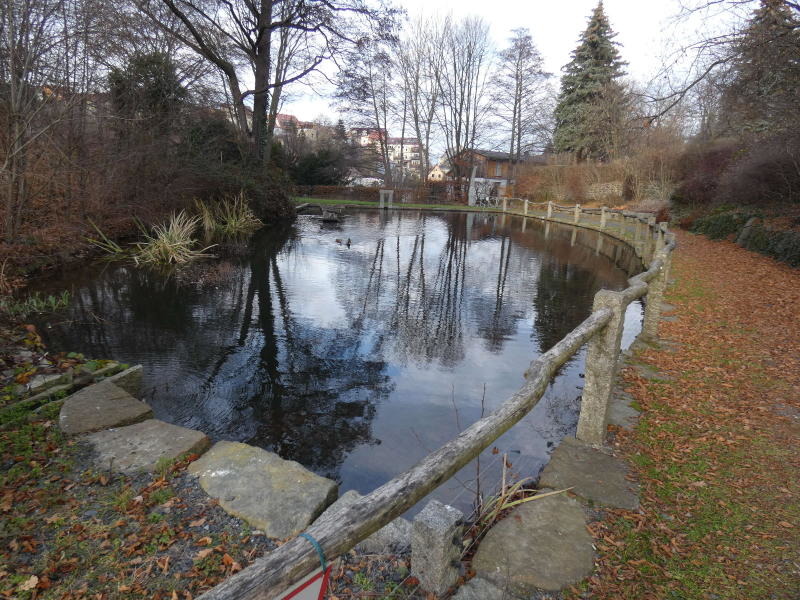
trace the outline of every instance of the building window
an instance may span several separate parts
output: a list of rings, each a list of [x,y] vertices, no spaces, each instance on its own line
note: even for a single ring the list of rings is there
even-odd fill
[[[498,177],[502,176],[502,166],[499,162],[495,164],[495,176]]]

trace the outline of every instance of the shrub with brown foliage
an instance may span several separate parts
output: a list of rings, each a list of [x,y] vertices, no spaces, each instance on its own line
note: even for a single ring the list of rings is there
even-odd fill
[[[674,203],[695,206],[701,206],[710,205],[717,201],[717,191],[721,174],[728,168],[741,146],[738,142],[731,140],[719,140],[711,143],[695,144],[688,147],[679,160],[677,169],[678,173],[679,183],[671,198]]]
[[[779,136],[756,142],[721,174],[716,198],[718,202],[730,203],[739,205],[760,204],[800,203],[800,137],[792,136]]]

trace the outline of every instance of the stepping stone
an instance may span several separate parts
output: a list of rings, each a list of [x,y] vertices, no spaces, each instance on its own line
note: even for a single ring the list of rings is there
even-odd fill
[[[221,507],[231,515],[241,518],[270,537],[283,539],[297,535],[315,520],[338,496],[338,486],[334,481],[317,475],[295,462],[282,459],[278,455],[243,443],[219,441],[205,455],[189,466],[189,472],[197,476],[201,487],[211,496],[218,499]]]
[[[399,517],[356,545],[356,550],[368,554],[390,554],[401,553],[410,550],[412,526],[411,522],[404,518]],[[349,490],[328,507],[325,511],[316,521],[320,521],[330,517],[340,510],[350,506],[363,497],[360,493],[354,490]]]
[[[150,419],[143,422],[123,427],[111,429],[91,434],[87,439],[93,446],[97,455],[94,463],[100,468],[110,468],[115,471],[130,474],[134,474],[141,471],[153,471],[160,460],[164,459],[172,461],[186,454],[202,453],[210,444],[209,438],[201,432],[154,419]]]
[[[607,417],[607,422],[627,430],[632,430],[638,421],[640,412],[631,406],[633,397],[623,391],[616,390],[612,396],[609,406]]]
[[[476,572],[476,576],[487,580],[499,589],[527,598],[532,596],[540,590],[555,591],[580,581],[592,571],[594,564],[594,556],[591,537],[587,530],[584,513],[579,503],[565,494],[556,494],[542,499],[529,501],[514,508],[507,517],[492,527],[481,543],[472,561],[472,567]]]
[[[623,461],[584,444],[572,437],[566,437],[552,454],[551,459],[540,475],[539,485],[544,488],[563,489],[571,487],[573,493],[598,505],[634,510],[639,508],[638,485],[627,479],[628,469]]]
[[[639,376],[649,381],[653,381],[657,382],[662,381],[664,382],[672,380],[672,377],[659,371],[648,365],[640,364],[633,365],[633,366]]]
[[[143,367],[139,364],[108,377],[106,380],[123,389],[133,396],[137,396],[140,394],[143,375]]]
[[[66,398],[60,412],[59,426],[66,435],[74,435],[137,423],[153,416],[152,411],[148,405],[138,400],[127,392],[108,380],[105,380],[82,389]]]

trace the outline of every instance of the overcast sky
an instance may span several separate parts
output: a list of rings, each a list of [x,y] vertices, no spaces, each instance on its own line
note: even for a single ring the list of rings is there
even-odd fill
[[[584,29],[597,0],[401,0],[397,3],[404,7],[412,18],[423,11],[427,14],[452,12],[456,15],[476,15],[484,18],[490,25],[494,43],[501,48],[505,45],[511,30],[517,27],[528,27],[545,61],[546,69],[554,74],[556,85],[561,74],[561,67],[570,60],[570,53],[576,46],[580,34]],[[679,0],[605,0],[604,5],[613,29],[617,32],[623,58],[629,63],[628,70],[630,77],[645,84],[659,71],[666,48],[675,48],[679,40],[691,35],[685,23],[677,25],[673,19],[680,11]],[[332,119],[338,118],[338,113],[329,99],[310,93],[306,93],[286,103],[282,112],[292,113],[304,121],[325,115]],[[321,86],[317,90],[323,93],[329,91]]]

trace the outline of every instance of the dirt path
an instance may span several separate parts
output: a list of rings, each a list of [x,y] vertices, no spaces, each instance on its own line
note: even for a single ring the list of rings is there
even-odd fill
[[[681,232],[672,270],[673,284],[666,299],[676,307],[676,321],[662,323],[661,338],[677,343],[639,354],[634,359],[658,370],[664,378],[642,379],[634,367],[624,370],[624,382],[644,411],[637,429],[631,433],[619,431],[616,439],[623,453],[634,464],[642,483],[642,513],[618,512],[594,529],[599,556],[599,571],[582,590],[575,590],[579,597],[669,599],[800,599],[800,451],[800,272],[727,242],[716,242]]]

